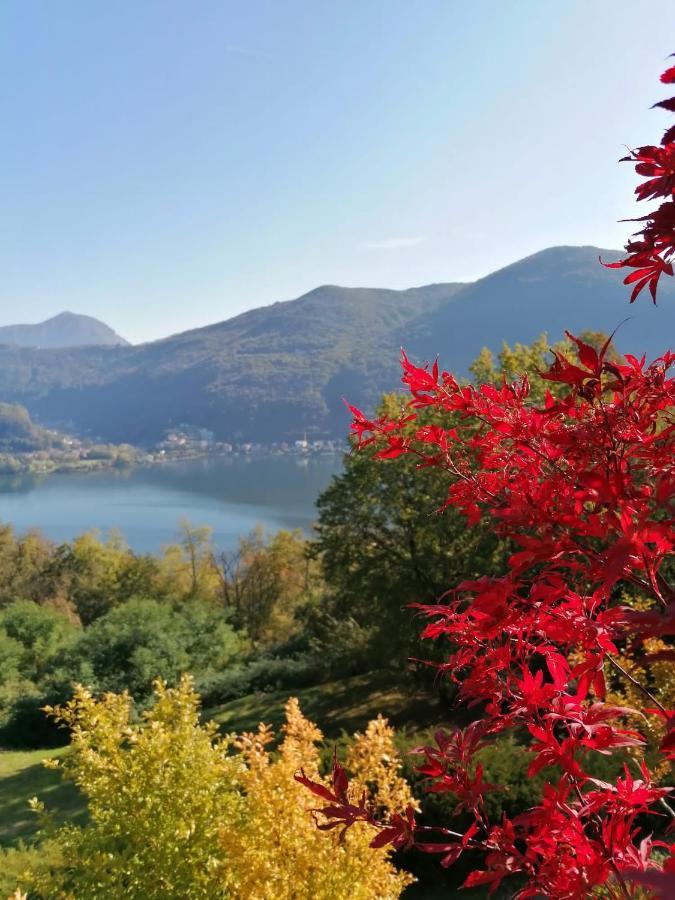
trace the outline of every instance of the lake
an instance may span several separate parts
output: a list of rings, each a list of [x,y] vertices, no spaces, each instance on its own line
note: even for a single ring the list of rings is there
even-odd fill
[[[234,548],[240,535],[246,534],[259,524],[270,530],[300,528],[308,534],[316,517],[315,500],[342,466],[341,455],[327,455],[314,457],[278,456],[239,456],[183,461],[125,470],[106,470],[90,473],[58,473],[44,477],[25,476],[0,478],[0,521],[11,522],[20,533],[34,526],[58,543],[95,528],[104,533],[114,528],[121,531],[129,545],[137,552],[156,552],[178,538],[181,519],[197,526],[206,525],[212,528],[214,543],[221,549]]]

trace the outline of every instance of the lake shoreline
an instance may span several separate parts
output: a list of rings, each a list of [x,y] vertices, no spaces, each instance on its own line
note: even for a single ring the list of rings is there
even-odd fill
[[[335,474],[342,470],[343,454],[273,455],[253,453],[168,459],[157,463],[48,473],[23,473],[0,477],[0,520],[11,524],[21,533],[36,527],[52,540],[61,543],[93,529],[103,532],[119,531],[135,552],[159,552],[164,544],[175,542],[181,520],[211,527],[216,545],[231,549],[238,543],[238,539],[259,525],[270,531],[299,528],[308,535],[316,518],[316,500]]]

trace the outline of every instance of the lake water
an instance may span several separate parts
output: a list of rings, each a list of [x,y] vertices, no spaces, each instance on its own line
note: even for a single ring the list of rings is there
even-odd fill
[[[155,552],[178,538],[180,520],[188,520],[192,525],[210,525],[216,546],[223,549],[234,547],[240,535],[248,534],[258,523],[269,530],[300,528],[309,533],[316,518],[315,500],[342,466],[340,455],[314,457],[279,456],[275,457],[245,456],[185,461],[119,471],[108,470],[91,473],[58,473],[41,478],[27,477],[0,479],[0,520],[12,523],[19,533],[35,526],[54,541],[62,542],[95,527],[104,533],[113,528],[119,529],[130,546],[137,552]]]

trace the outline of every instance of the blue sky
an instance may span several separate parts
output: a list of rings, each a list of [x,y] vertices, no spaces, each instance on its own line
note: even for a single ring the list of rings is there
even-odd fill
[[[219,0],[119,0],[6,0],[0,7],[0,324],[39,320],[65,309],[101,317],[131,341],[147,340],[228,317],[248,308],[296,296],[321,283],[402,287],[432,282],[472,279],[546,246],[563,243],[620,246],[628,230],[615,220],[632,213],[633,169],[616,163],[625,146],[655,141],[666,121],[665,114],[647,108],[664,95],[657,78],[675,40],[675,5],[636,0],[476,0],[340,0]]]

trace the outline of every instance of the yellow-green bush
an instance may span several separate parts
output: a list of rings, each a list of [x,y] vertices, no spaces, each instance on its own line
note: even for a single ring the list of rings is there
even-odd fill
[[[312,777],[318,776],[320,731],[303,717],[296,700],[288,700],[283,739],[277,752],[269,751],[273,735],[267,726],[239,738],[219,738],[214,726],[199,724],[199,700],[187,676],[173,690],[157,682],[154,703],[139,722],[134,722],[131,701],[126,694],[107,694],[98,700],[81,687],[67,705],[52,712],[72,730],[72,748],[63,765],[65,776],[73,779],[87,798],[89,821],[84,827],[62,826],[48,835],[49,846],[59,848],[52,866],[30,866],[18,878],[18,889],[39,900],[167,900],[171,898],[227,898],[253,900],[365,900],[397,898],[411,879],[396,871],[386,851],[373,851],[368,845],[373,836],[368,829],[353,829],[341,845],[336,835],[317,831],[312,818],[313,796],[292,779],[301,764]],[[350,761],[356,782],[368,789],[382,807],[410,802],[408,787],[399,774],[400,763],[393,745],[393,731],[379,718],[355,742]],[[39,801],[33,801],[38,814],[44,811]]]

